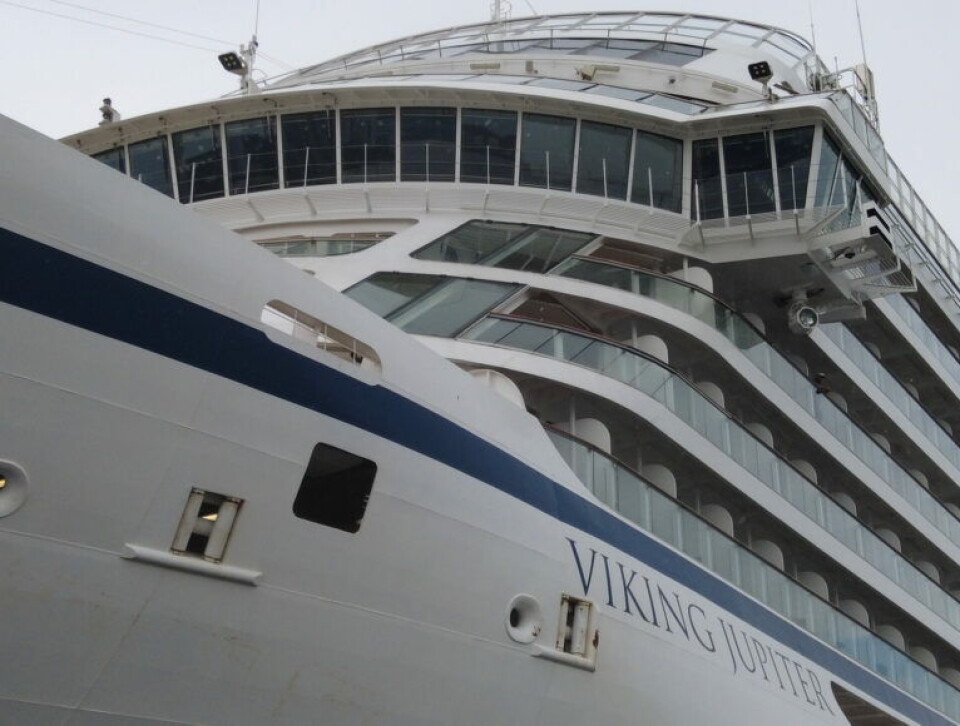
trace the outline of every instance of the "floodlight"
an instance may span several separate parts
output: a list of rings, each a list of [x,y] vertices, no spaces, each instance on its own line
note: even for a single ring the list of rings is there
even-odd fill
[[[769,64],[767,61],[760,61],[748,65],[748,71],[752,80],[765,84],[769,82],[773,77],[773,73]]]
[[[247,64],[237,53],[231,51],[219,55],[218,59],[224,69],[228,72],[243,76],[247,73]]]
[[[788,310],[788,326],[791,331],[796,334],[809,334],[819,324],[819,313],[815,308],[807,304],[802,300],[795,300]]]

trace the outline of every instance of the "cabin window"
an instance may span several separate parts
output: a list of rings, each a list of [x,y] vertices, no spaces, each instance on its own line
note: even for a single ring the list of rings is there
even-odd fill
[[[293,505],[293,513],[299,518],[355,534],[361,525],[377,471],[377,465],[373,461],[323,443],[318,443],[313,449]]]
[[[460,180],[466,182],[500,184],[513,184],[514,180],[517,134],[517,113],[510,111],[471,109],[463,109],[461,117],[461,155]]]
[[[172,136],[179,199],[183,204],[224,196],[224,186],[220,133],[220,126],[209,126],[175,133]]]
[[[681,212],[682,192],[683,148],[680,140],[641,131],[636,134],[631,201],[641,204],[676,212]]]
[[[455,169],[456,131],[456,108],[427,108],[411,107],[401,109],[400,115],[401,127],[401,181],[453,181]]]
[[[270,117],[230,122],[225,125],[225,130],[230,194],[241,194],[279,188],[279,182],[276,131],[276,118]]]
[[[384,108],[345,110],[340,113],[342,148],[342,178],[344,183],[387,181],[394,181],[396,177],[396,108]]]
[[[173,197],[173,189],[170,171],[168,146],[166,136],[143,141],[129,145],[128,150],[130,162],[130,172],[132,177],[152,188],[168,196]]]
[[[576,127],[576,119],[534,114],[524,114],[522,121],[522,136],[520,158],[520,185],[570,191],[572,187],[574,150]]]
[[[577,181],[577,192],[619,199],[626,199],[631,139],[632,133],[629,128],[585,121],[581,125]]]
[[[286,187],[293,187],[337,183],[336,157],[336,123],[334,111],[316,112],[286,115],[282,116],[284,182]]]

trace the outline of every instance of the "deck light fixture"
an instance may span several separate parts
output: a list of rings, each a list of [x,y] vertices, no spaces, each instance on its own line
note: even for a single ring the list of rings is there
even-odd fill
[[[764,61],[760,61],[748,65],[748,71],[752,80],[765,84],[769,82],[773,77],[773,73],[768,62]]]

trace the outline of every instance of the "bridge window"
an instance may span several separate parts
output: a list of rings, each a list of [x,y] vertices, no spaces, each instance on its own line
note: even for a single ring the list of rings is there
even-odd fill
[[[344,183],[387,181],[394,181],[396,177],[396,109],[392,108],[383,108],[347,110],[341,111],[342,163],[342,178]]]
[[[276,121],[274,117],[228,122],[225,126],[230,194],[244,194],[257,191],[279,188],[279,179],[276,134]]]
[[[775,150],[777,162],[777,174],[781,209],[799,209],[805,206],[814,131],[813,125],[791,129],[779,130],[774,133]]]
[[[581,125],[577,181],[577,192],[626,200],[631,138],[632,132],[629,128],[585,121]]]
[[[461,116],[461,158],[460,181],[499,184],[514,184],[517,135],[517,113],[512,111],[472,109],[463,109]]]
[[[681,211],[682,196],[683,146],[680,140],[641,131],[637,131],[636,137],[631,201],[642,204],[677,212]]]
[[[736,216],[774,211],[776,207],[773,183],[771,150],[767,132],[756,133],[728,136],[723,139],[724,162],[726,177],[728,216]]]
[[[334,111],[320,111],[307,113],[284,115],[282,119],[284,177],[286,187],[292,187],[336,183],[337,179],[336,158],[336,120]]]
[[[520,159],[520,185],[570,191],[572,187],[574,144],[576,129],[576,119],[534,114],[524,114],[522,121],[522,135]]]
[[[93,158],[109,167],[122,173],[126,173],[126,167],[123,146],[93,155]]]
[[[453,181],[455,169],[456,123],[456,108],[427,108],[411,107],[401,109],[401,181]]]
[[[129,145],[128,150],[130,162],[130,172],[132,177],[158,191],[169,196],[173,197],[173,190],[170,172],[169,157],[167,138],[164,136],[143,141]]]
[[[179,132],[172,135],[179,198],[184,204],[224,196],[224,185],[220,133],[220,126],[216,125]]]
[[[693,219],[712,219],[724,216],[724,207],[720,169],[719,143],[718,139],[713,138],[693,142],[692,172],[693,181],[692,210]]]

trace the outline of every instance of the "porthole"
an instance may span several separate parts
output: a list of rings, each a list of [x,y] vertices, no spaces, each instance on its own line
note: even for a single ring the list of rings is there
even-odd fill
[[[28,491],[28,483],[26,474],[22,468],[12,462],[0,460],[0,517],[4,517],[13,513],[22,506],[27,497]]]
[[[508,605],[506,619],[506,632],[513,641],[523,644],[532,643],[539,635],[542,629],[542,615],[540,606],[537,600],[529,595],[521,594],[514,597]]]

